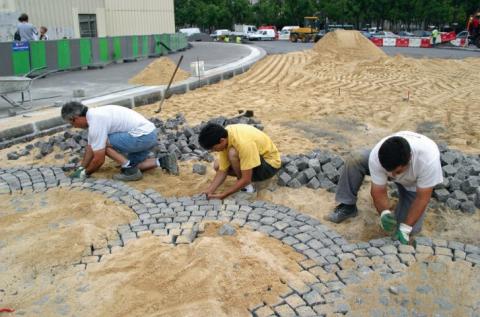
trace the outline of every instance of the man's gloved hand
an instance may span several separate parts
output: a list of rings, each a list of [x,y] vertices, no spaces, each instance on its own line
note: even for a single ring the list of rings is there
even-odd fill
[[[82,166],[80,167],[78,167],[70,176],[70,178],[74,179],[77,178],[81,180],[85,180],[87,177],[87,175],[84,167]]]
[[[380,221],[380,225],[383,230],[387,232],[392,232],[396,229],[397,225],[397,222],[390,210],[385,210],[381,212]]]
[[[393,237],[395,240],[399,240],[402,244],[406,245],[409,244],[409,236],[412,230],[412,227],[403,223],[401,223],[399,227],[395,233]]]

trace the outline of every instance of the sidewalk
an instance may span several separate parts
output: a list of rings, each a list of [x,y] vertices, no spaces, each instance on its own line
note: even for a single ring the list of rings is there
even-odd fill
[[[112,64],[102,69],[63,72],[55,73],[41,79],[35,80],[32,85],[32,92],[33,104],[32,109],[26,111],[19,108],[15,108],[17,114],[21,114],[35,110],[51,107],[69,100],[73,98],[73,90],[82,88],[85,92],[85,96],[82,100],[93,98],[116,92],[132,89],[141,86],[129,84],[128,80],[147,66],[154,59],[145,59],[137,62],[117,64]],[[226,45],[222,43],[202,42],[193,42],[191,48],[181,52],[177,52],[168,56],[176,63],[182,54],[184,59],[181,65],[182,70],[190,71],[190,63],[197,60],[201,60],[205,61],[205,70],[210,70],[234,62],[243,58],[250,54],[250,48],[244,45],[240,46]],[[8,110],[13,108],[2,99],[0,99],[0,118],[4,117],[8,117]],[[20,100],[20,93],[8,95],[15,100]]]

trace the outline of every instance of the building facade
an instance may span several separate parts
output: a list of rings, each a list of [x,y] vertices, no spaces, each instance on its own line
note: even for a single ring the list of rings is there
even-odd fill
[[[48,28],[49,39],[114,36],[127,35],[142,35],[168,33],[175,33],[174,0],[0,0],[0,41],[12,40],[16,27],[16,19],[22,13],[28,13],[29,21],[37,27],[44,26]]]

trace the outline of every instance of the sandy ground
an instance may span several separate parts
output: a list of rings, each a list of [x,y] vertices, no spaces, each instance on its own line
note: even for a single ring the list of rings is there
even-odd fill
[[[88,267],[86,272],[77,272],[73,269],[59,273],[55,276],[46,276],[46,272],[40,272],[36,280],[50,278],[52,283],[47,283],[40,288],[17,295],[6,295],[6,304],[20,311],[32,312],[41,311],[43,315],[56,315],[65,311],[74,312],[79,316],[248,316],[247,308],[262,301],[273,303],[279,294],[287,289],[285,283],[296,283],[308,281],[308,277],[301,274],[298,262],[302,260],[303,256],[295,252],[291,248],[272,238],[244,229],[238,230],[235,236],[226,237],[217,235],[219,223],[211,223],[206,226],[205,232],[190,245],[182,245],[175,247],[163,244],[154,236],[146,237],[131,243],[118,252],[107,256],[98,264]]]
[[[143,70],[130,79],[129,82],[130,84],[151,85],[167,85],[169,82],[175,70],[176,65],[170,58],[166,57],[163,57],[156,59],[152,62]],[[174,78],[173,82],[176,82],[184,80],[190,77],[189,73],[179,68]]]
[[[377,273],[373,274],[359,284],[348,286],[344,291],[351,308],[358,316],[373,316],[375,311],[383,312],[388,311],[390,316],[397,315],[391,312],[401,309],[414,315],[433,316],[437,315],[458,316],[470,316],[472,307],[479,307],[478,295],[480,291],[480,270],[478,266],[474,267],[457,262],[443,263],[436,262],[427,264],[421,262],[417,262],[407,269],[407,275],[386,281]],[[398,289],[398,294],[392,293],[390,287]]]
[[[0,264],[0,285],[3,290],[0,294],[0,307],[4,303],[15,305],[17,298],[21,298],[31,291],[31,287],[41,285],[60,272],[72,269],[72,264],[79,262],[85,249],[95,245],[105,244],[106,240],[116,234],[117,225],[128,223],[137,217],[128,207],[113,202],[100,195],[87,192],[56,189],[41,193],[28,193],[2,197],[2,207],[0,211],[0,256],[2,260]]]

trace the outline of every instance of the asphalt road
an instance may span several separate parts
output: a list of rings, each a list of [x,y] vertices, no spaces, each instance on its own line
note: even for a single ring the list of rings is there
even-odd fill
[[[461,59],[469,57],[480,57],[480,50],[474,51],[461,50],[457,49],[437,48],[412,48],[390,47],[382,47],[382,49],[387,55],[394,56],[400,54],[416,58],[422,58],[426,57],[431,58],[438,58]],[[302,50],[311,49],[314,45],[314,43],[292,43],[288,41],[255,41],[248,44],[260,47],[266,50],[267,54],[279,54]]]

